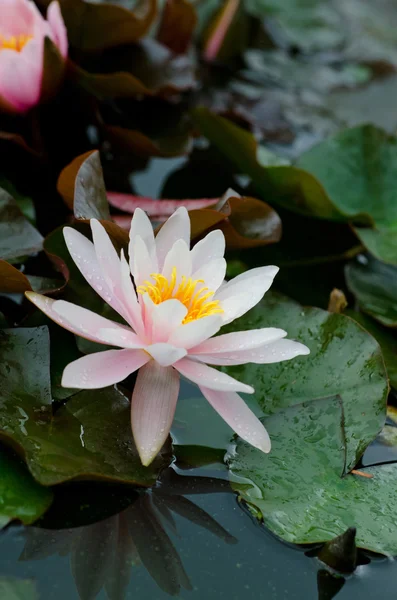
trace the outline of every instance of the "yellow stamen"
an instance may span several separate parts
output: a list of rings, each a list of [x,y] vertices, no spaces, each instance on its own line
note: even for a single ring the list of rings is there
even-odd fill
[[[194,280],[183,275],[178,286],[176,285],[177,277],[177,272],[174,266],[169,281],[164,275],[157,273],[150,274],[154,282],[146,281],[137,288],[137,292],[142,295],[147,293],[151,299],[156,305],[169,299],[177,299],[189,310],[183,322],[187,323],[210,315],[223,313],[219,300],[210,300],[213,296],[214,292],[210,291],[207,287],[199,287],[205,282],[202,280]]]
[[[7,38],[1,35],[0,36],[0,50],[5,49],[13,50],[17,52],[21,52],[24,47],[27,43],[34,36],[28,35],[24,35],[22,34],[17,36],[12,36]]]

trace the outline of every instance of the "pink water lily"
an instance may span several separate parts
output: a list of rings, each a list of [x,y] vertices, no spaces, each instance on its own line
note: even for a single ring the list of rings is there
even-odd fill
[[[66,387],[92,389],[116,384],[139,369],[131,403],[132,431],[142,464],[149,465],[162,447],[170,431],[178,397],[180,375],[196,383],[207,400],[229,425],[244,439],[264,452],[270,452],[270,439],[265,429],[237,392],[254,393],[254,388],[208,365],[237,365],[249,362],[262,364],[278,362],[310,353],[308,348],[299,342],[285,339],[286,332],[276,328],[265,328],[224,334],[213,337],[223,326],[244,314],[260,301],[271,285],[278,268],[273,266],[254,268],[225,283],[226,262],[224,258],[225,242],[223,233],[218,230],[211,232],[190,250],[190,220],[186,208],[180,207],[166,222],[155,237],[150,220],[142,210],[136,208],[131,224],[128,263],[122,251],[120,258],[103,226],[95,219],[91,220],[93,243],[73,228],[64,228],[64,237],[71,256],[84,277],[102,298],[121,315],[128,325],[119,324],[78,306],[62,300],[54,300],[33,292],[26,292],[27,297],[48,316],[63,327],[82,337],[118,348],[84,356],[68,365],[64,370],[62,384]]]
[[[0,107],[13,112],[25,112],[37,104],[40,100],[44,66],[44,37],[50,38],[57,47],[62,57],[66,58],[68,50],[67,34],[58,2],[54,0],[49,6],[47,12],[47,19],[43,18],[33,1],[29,0],[0,0]]]

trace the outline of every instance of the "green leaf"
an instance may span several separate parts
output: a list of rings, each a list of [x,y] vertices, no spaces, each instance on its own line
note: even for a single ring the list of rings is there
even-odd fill
[[[279,327],[287,331],[289,338],[298,340],[310,347],[310,355],[279,363],[266,365],[249,364],[225,368],[227,373],[255,387],[255,396],[265,414],[275,413],[281,409],[310,400],[316,401],[329,396],[340,396],[343,401],[347,442],[346,469],[350,470],[356,463],[369,443],[377,436],[385,421],[388,382],[381,351],[376,341],[356,323],[347,317],[315,308],[305,308],[289,299],[274,293],[268,293],[262,302],[248,313],[227,327],[228,331],[243,330],[265,327]]]
[[[39,596],[37,591],[36,582],[32,579],[18,579],[14,577],[2,576],[0,579],[0,597],[6,600],[39,600]]]
[[[0,460],[1,464],[0,481],[0,529],[11,521],[17,519],[26,525],[32,523],[38,519],[48,508],[52,501],[52,492],[48,489],[41,486],[36,483],[22,461],[8,453],[0,445]],[[0,577],[0,598],[7,598],[9,597],[1,594],[3,584]]]
[[[397,327],[397,267],[392,265],[385,264],[368,255],[369,256],[362,256],[358,259],[347,264],[345,268],[345,275],[347,284],[349,289],[355,296],[362,310],[387,327]]]
[[[39,483],[48,486],[72,479],[102,479],[146,486],[154,484],[160,469],[168,463],[167,449],[147,468],[142,466],[133,442],[130,421],[130,403],[124,394],[114,387],[77,393],[68,403],[53,415],[51,404],[49,339],[47,327],[2,330],[0,337],[0,436],[23,453],[30,471]]]
[[[267,527],[286,541],[300,544],[324,542],[342,533],[349,527],[357,526],[357,546],[385,554],[397,554],[397,519],[394,508],[394,499],[397,492],[397,464],[371,467],[361,470],[371,478],[350,474],[344,476],[345,452],[350,433],[344,427],[344,401],[337,397],[329,397],[316,402],[308,402],[289,408],[266,419],[264,423],[271,437],[273,446],[270,454],[265,456],[258,450],[240,440],[235,453],[229,459],[229,467],[236,480],[233,485],[243,498],[259,510]]]
[[[24,255],[29,255],[38,252],[42,247],[42,237],[23,215],[16,202],[9,193],[0,188],[0,257],[6,260],[15,259]]]
[[[385,363],[390,383],[393,388],[397,389],[397,340],[391,331],[386,329],[364,314],[360,312],[348,309],[343,313],[356,321],[374,337],[380,345]]]

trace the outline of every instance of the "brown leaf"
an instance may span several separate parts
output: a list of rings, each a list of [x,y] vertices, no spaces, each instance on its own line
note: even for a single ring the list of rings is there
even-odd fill
[[[32,290],[31,286],[26,276],[21,272],[13,266],[4,260],[0,259],[0,292],[5,293],[22,293],[26,291]]]
[[[197,22],[197,13],[192,3],[187,0],[167,0],[163,11],[162,18],[157,36],[157,40],[176,54],[184,54],[187,50],[192,40],[192,38]]]

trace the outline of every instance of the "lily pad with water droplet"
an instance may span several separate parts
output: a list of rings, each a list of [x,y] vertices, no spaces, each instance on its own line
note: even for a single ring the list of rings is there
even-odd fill
[[[265,365],[249,364],[224,368],[230,375],[255,387],[255,397],[265,415],[273,414],[283,409],[311,400],[315,402],[330,396],[339,396],[343,401],[346,437],[346,471],[352,469],[368,445],[381,430],[385,421],[388,380],[380,348],[376,340],[355,322],[344,315],[332,313],[316,308],[306,307],[275,293],[268,293],[256,307],[227,327],[229,331],[234,331],[266,327],[278,327],[287,331],[288,337],[300,341],[309,347],[310,355],[279,363]]]
[[[65,406],[53,412],[50,379],[50,361],[48,328],[44,326],[0,331],[0,438],[14,447],[24,456],[30,472],[39,483],[50,486],[72,479],[99,479],[145,486],[154,484],[160,470],[170,462],[167,447],[149,467],[143,467],[133,442],[130,421],[130,403],[127,397],[115,387],[79,392]]]

